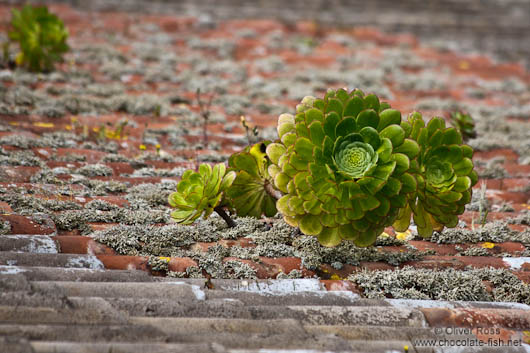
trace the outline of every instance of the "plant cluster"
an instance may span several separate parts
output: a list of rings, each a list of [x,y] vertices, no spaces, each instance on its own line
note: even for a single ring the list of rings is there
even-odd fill
[[[170,198],[170,204],[178,209],[172,215],[177,221],[191,223],[204,212],[206,217],[222,205],[241,216],[273,216],[278,210],[287,223],[300,229],[303,234],[316,236],[324,246],[336,246],[343,241],[351,241],[358,246],[368,246],[373,244],[386,227],[393,225],[397,231],[405,231],[413,218],[421,236],[427,237],[446,227],[455,227],[466,205],[471,199],[472,186],[476,184],[478,177],[473,168],[471,147],[463,145],[462,134],[453,127],[446,128],[444,119],[435,117],[426,124],[421,115],[416,112],[403,120],[400,112],[371,94],[366,95],[360,90],[347,91],[330,89],[323,99],[306,96],[296,108],[296,114],[281,114],[278,120],[278,140],[261,142],[231,156],[229,163],[230,182],[224,183],[225,188],[204,188],[204,178],[188,178],[195,173],[189,170]],[[190,188],[201,189],[203,198],[215,200],[215,204],[192,197],[193,208],[187,201]],[[201,165],[199,169],[205,171],[208,167]]]
[[[9,40],[18,43],[20,51],[16,57],[15,61],[17,65],[36,72],[49,71],[53,69],[55,63],[63,60],[62,55],[70,49],[67,44],[68,32],[64,25],[63,21],[53,14],[49,12],[47,7],[34,7],[30,5],[25,5],[22,10],[12,9],[11,29],[8,33]],[[4,61],[8,60],[9,52],[9,41],[4,45]]]
[[[459,130],[462,136],[464,141],[466,141],[471,138],[476,138],[475,123],[471,115],[458,111],[451,113],[451,122],[454,127]]]

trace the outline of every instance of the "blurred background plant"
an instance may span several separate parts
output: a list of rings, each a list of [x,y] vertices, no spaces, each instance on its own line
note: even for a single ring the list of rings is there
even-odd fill
[[[451,113],[451,123],[461,134],[464,141],[466,141],[477,136],[475,129],[475,123],[473,119],[469,114],[458,111]]]
[[[70,50],[67,42],[68,32],[64,25],[63,21],[53,14],[49,12],[47,7],[43,6],[38,6],[25,5],[22,10],[12,9],[12,17],[10,25],[11,29],[8,33],[9,41],[3,44],[3,65],[9,65],[9,48],[11,43],[17,43],[20,51],[15,58],[15,62],[17,66],[26,68],[31,71],[38,72],[48,72],[54,69],[55,63],[63,61],[63,54]]]

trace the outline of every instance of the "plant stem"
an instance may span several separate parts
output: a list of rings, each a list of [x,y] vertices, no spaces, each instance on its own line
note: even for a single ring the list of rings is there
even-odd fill
[[[221,206],[216,206],[214,209],[214,211],[218,213],[221,218],[227,223],[228,227],[232,228],[236,226],[236,223],[229,217]]]
[[[264,184],[264,188],[268,195],[277,200],[283,196],[283,195],[280,191],[276,190],[270,182],[266,180]]]
[[[200,110],[201,115],[203,118],[203,142],[205,146],[206,149],[208,145],[208,141],[207,126],[210,114],[210,109],[212,102],[213,98],[212,94],[206,104],[202,101],[200,88],[198,88],[196,92],[196,97]]]

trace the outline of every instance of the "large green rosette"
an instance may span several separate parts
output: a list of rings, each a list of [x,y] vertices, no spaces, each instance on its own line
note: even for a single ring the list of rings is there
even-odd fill
[[[277,202],[276,206],[283,215],[286,222],[301,229],[304,234],[316,236],[322,245],[334,246],[345,240],[353,241],[357,246],[368,246],[374,243],[378,235],[396,220],[400,209],[405,208],[417,190],[416,179],[409,172],[411,161],[419,154],[419,147],[416,141],[407,137],[411,130],[410,124],[402,121],[400,112],[383,103],[373,94],[365,95],[360,89],[350,92],[340,89],[329,91],[322,100],[306,96],[297,107],[296,115],[281,114],[278,121],[279,140],[268,145],[266,151],[271,163],[268,170],[276,188],[284,194]]]

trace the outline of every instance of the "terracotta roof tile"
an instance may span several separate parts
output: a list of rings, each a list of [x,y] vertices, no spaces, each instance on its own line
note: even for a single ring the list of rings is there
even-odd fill
[[[274,20],[235,20],[208,24],[207,18],[116,12],[86,12],[64,5],[52,5],[68,26],[72,51],[54,74],[35,75],[19,70],[0,71],[0,339],[0,348],[13,352],[264,352],[375,352],[447,352],[425,340],[462,340],[486,344],[485,352],[527,352],[530,344],[530,275],[528,127],[530,74],[520,64],[498,63],[483,55],[468,55],[430,48],[411,34],[388,34],[373,28],[335,29],[304,20],[290,25]],[[277,114],[290,110],[306,94],[322,95],[326,88],[352,85],[379,94],[404,113],[417,109],[447,116],[456,109],[471,111],[479,137],[468,142],[475,147],[474,161],[487,176],[474,189],[474,197],[453,240],[443,234],[434,239],[419,239],[412,227],[408,233],[388,232],[373,249],[325,249],[306,237],[280,230],[276,217],[255,222],[237,219],[242,228],[231,233],[213,219],[187,228],[172,228],[166,199],[185,168],[196,168],[199,161],[219,162],[248,144],[240,119],[241,114],[260,129],[263,138],[274,138]],[[209,144],[204,144],[200,110],[196,102],[196,88],[214,96],[208,128]],[[112,132],[121,120],[128,120],[121,135],[97,135],[102,126]],[[0,4],[0,13],[8,17],[9,6]],[[494,347],[494,342],[511,342],[511,347]]]

